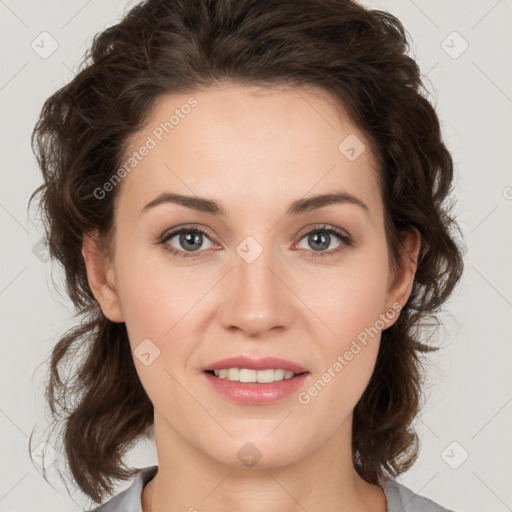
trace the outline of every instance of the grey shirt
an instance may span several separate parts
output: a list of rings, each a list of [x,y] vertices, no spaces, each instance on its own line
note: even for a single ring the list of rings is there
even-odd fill
[[[387,500],[387,512],[454,512],[443,507],[424,497],[419,496],[403,485],[392,479],[384,478],[378,481],[385,493]],[[133,483],[125,490],[113,497],[106,503],[88,512],[143,512],[141,501],[143,488],[156,474],[159,466],[155,465],[140,470],[135,476]]]

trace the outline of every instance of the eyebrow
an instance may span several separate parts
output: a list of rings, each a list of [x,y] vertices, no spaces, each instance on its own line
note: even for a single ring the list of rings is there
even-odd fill
[[[324,207],[335,204],[350,204],[358,206],[368,214],[370,209],[363,201],[351,194],[343,191],[328,193],[300,199],[292,202],[288,207],[286,215],[298,215]],[[226,216],[226,211],[222,204],[214,200],[195,196],[189,196],[166,192],[161,194],[144,206],[141,212],[141,214],[159,205],[169,203],[176,204],[199,211],[217,215]]]

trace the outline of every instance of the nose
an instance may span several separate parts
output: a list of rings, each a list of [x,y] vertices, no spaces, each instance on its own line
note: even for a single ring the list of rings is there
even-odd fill
[[[289,327],[296,316],[293,314],[295,295],[287,286],[285,272],[272,256],[270,250],[262,252],[253,262],[248,262],[236,253],[234,257],[234,267],[223,283],[222,295],[223,299],[220,316],[223,327],[231,331],[239,330],[249,337],[265,336],[268,331],[279,331]]]

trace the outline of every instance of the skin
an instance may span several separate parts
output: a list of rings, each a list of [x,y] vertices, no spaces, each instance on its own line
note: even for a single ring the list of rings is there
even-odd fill
[[[334,107],[333,100],[322,89],[269,89],[227,84],[192,94],[177,94],[160,97],[145,127],[129,142],[128,153],[139,148],[156,127],[192,96],[199,102],[118,185],[115,210],[115,236],[111,254],[101,253],[94,232],[85,235],[83,249],[90,286],[105,315],[113,321],[126,323],[132,351],[148,338],[161,352],[147,367],[134,355],[137,373],[154,407],[154,422],[159,471],[142,492],[143,512],[206,510],[210,512],[357,511],[386,512],[386,498],[380,486],[369,484],[358,476],[352,465],[351,439],[353,410],[373,372],[380,341],[380,332],[309,403],[301,405],[295,393],[269,405],[235,404],[211,388],[200,371],[206,364],[235,355],[282,357],[304,366],[311,373],[301,390],[306,390],[347,350],[360,333],[371,326],[396,303],[404,305],[411,291],[420,242],[415,229],[406,240],[399,272],[392,274],[384,229],[384,208],[377,182],[378,168],[365,135]],[[293,216],[284,215],[288,204],[302,197],[341,190],[351,193],[367,205],[368,211],[347,202]],[[200,212],[173,203],[161,204],[141,214],[143,207],[164,191],[204,197],[222,202],[226,216]],[[175,236],[166,244],[196,257],[173,257],[157,239],[168,230],[190,224],[206,229],[210,233],[190,248]],[[308,235],[318,224],[338,228],[351,236],[355,243],[336,254],[332,252],[344,242],[331,235],[325,257],[312,257],[317,247]],[[355,134],[367,147],[355,161],[350,161],[337,148],[349,134]],[[264,251],[250,264],[235,251],[247,236],[252,236]],[[236,455],[250,441],[263,455],[253,467],[246,467]],[[387,328],[399,318],[396,313],[383,327]]]

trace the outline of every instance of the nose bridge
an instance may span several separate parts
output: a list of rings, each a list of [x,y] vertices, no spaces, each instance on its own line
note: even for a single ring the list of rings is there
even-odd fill
[[[235,326],[253,335],[286,324],[289,319],[290,298],[285,296],[290,293],[276,275],[280,273],[276,258],[270,246],[265,248],[252,237],[247,237],[238,245],[234,259],[234,268],[225,285],[224,302],[222,316],[222,321],[225,327],[231,327]]]

